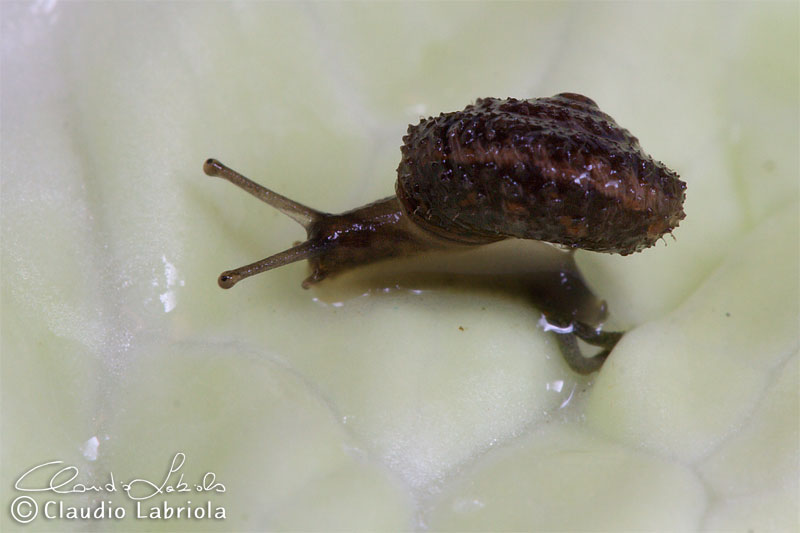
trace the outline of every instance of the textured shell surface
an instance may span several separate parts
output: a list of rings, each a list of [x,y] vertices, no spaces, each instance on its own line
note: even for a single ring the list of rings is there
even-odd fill
[[[401,163],[398,168],[397,194],[408,215],[422,226],[458,241],[485,242],[511,237],[540,240],[595,251],[629,254],[653,245],[664,234],[673,230],[684,217],[683,207],[686,185],[675,173],[645,153],[634,136],[599,109],[594,101],[579,94],[563,93],[552,97],[522,100],[483,98],[459,112],[443,113],[410,126],[403,140]]]

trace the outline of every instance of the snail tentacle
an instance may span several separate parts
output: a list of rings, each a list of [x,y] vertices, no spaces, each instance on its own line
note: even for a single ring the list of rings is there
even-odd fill
[[[203,166],[204,173],[212,177],[220,177],[230,182],[277,209],[291,218],[308,230],[312,224],[322,219],[325,215],[318,211],[297,202],[275,192],[249,179],[215,159],[211,158],[206,160]]]
[[[328,243],[315,240],[309,240],[256,262],[231,270],[223,272],[218,279],[218,283],[221,288],[228,289],[232,287],[241,280],[259,273],[274,269],[291,263],[307,259],[312,259],[324,253],[329,247]]]

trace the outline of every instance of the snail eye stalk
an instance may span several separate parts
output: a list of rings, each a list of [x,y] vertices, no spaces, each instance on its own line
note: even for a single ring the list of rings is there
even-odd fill
[[[324,219],[326,215],[283,196],[249,179],[214,159],[207,159],[202,167],[207,176],[223,178],[277,209],[297,222],[307,230],[309,238],[315,224]],[[310,239],[300,244],[256,262],[231,270],[223,272],[218,279],[219,286],[228,290],[241,280],[259,273],[292,263],[315,257],[323,253],[327,247],[323,243]]]

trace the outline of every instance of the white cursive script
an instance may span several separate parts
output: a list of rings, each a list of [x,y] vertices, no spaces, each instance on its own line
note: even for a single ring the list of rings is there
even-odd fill
[[[109,480],[105,483],[95,484],[73,483],[80,474],[78,467],[71,465],[64,466],[64,461],[50,461],[33,467],[21,475],[13,485],[16,490],[24,492],[51,492],[57,494],[64,494],[94,492],[117,492],[118,488],[113,472],[109,472]],[[146,500],[160,494],[192,492],[211,492],[222,493],[227,492],[224,484],[216,481],[216,473],[207,471],[198,483],[191,485],[184,480],[184,475],[181,471],[186,459],[185,453],[179,452],[174,455],[168,471],[162,479],[156,482],[141,478],[136,478],[119,485],[119,489],[125,493],[131,500]],[[30,479],[35,472],[46,473],[55,470],[46,483],[37,487]]]

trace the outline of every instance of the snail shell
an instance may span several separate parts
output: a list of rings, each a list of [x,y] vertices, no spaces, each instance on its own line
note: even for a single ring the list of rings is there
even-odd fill
[[[637,138],[600,110],[594,101],[579,94],[563,93],[552,97],[522,100],[483,98],[459,112],[443,113],[407,128],[395,190],[405,213],[419,225],[443,237],[466,242],[489,242],[508,237],[541,240],[576,248],[627,255],[653,245],[665,232],[671,232],[685,216],[682,208],[686,185],[676,174],[642,151]]]

